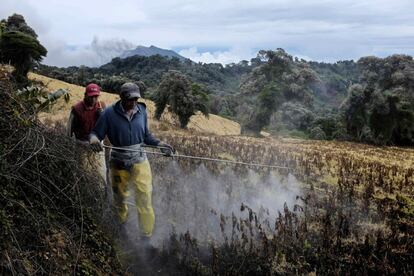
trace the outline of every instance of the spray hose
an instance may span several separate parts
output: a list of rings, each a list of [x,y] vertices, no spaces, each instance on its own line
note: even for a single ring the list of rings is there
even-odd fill
[[[289,169],[289,167],[273,165],[262,164],[258,163],[252,163],[222,159],[206,157],[194,156],[178,154],[179,153],[172,153],[170,156],[165,153],[153,151],[149,151],[138,149],[128,149],[121,147],[115,147],[113,146],[101,145],[105,148],[119,150],[135,152],[139,152],[149,154],[160,155],[168,157],[177,158],[186,158],[188,159],[199,160],[217,162],[232,164],[242,165],[254,167],[276,168],[279,169]],[[168,147],[156,146],[145,145],[141,145],[141,147],[159,149],[169,149]]]

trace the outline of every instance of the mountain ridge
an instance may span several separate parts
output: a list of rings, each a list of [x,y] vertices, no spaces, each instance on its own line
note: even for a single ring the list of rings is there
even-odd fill
[[[188,59],[184,57],[172,50],[163,49],[152,45],[149,47],[138,45],[135,49],[131,50],[124,51],[119,57],[121,58],[125,58],[137,55],[139,56],[143,56],[150,57],[148,56],[158,55],[167,57],[172,58],[177,58],[182,61]]]

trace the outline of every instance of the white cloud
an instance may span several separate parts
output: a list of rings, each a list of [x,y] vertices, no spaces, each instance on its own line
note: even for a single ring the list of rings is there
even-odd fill
[[[181,50],[179,54],[196,62],[209,63],[220,63],[224,65],[227,64],[244,60],[250,60],[256,54],[247,49],[231,49],[227,51],[206,51],[200,52],[195,46],[190,48]]]
[[[252,49],[270,49],[283,48],[293,55],[307,56],[318,60],[331,61],[360,57],[366,55],[388,55],[396,52],[414,55],[414,33],[414,4],[412,0],[266,0],[249,1],[245,0],[202,1],[180,0],[159,1],[129,0],[117,1],[109,0],[73,1],[31,0],[2,0],[0,15],[3,18],[14,12],[22,13],[39,35],[39,39],[48,48],[50,55],[46,61],[51,64],[61,65],[76,62],[95,63],[90,43],[96,36],[104,40],[115,38],[122,38],[136,45],[151,45],[171,49],[183,49],[187,56],[198,61],[238,62],[237,58],[248,59],[247,54],[256,55]],[[208,48],[231,49],[226,51],[202,52],[191,48],[202,49]],[[78,55],[66,49],[68,45],[77,45]],[[59,51],[65,53],[67,57],[60,57]],[[55,50],[56,45],[60,45],[60,51]]]

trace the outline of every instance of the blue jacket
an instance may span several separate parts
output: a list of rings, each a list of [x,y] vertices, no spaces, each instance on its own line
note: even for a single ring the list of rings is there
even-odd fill
[[[99,118],[92,132],[95,135],[101,140],[103,140],[107,136],[111,144],[116,147],[128,146],[143,143],[149,145],[157,145],[161,142],[151,134],[148,128],[146,106],[142,103],[138,103],[136,107],[136,112],[130,121],[124,112],[120,101],[119,101],[105,109]]]

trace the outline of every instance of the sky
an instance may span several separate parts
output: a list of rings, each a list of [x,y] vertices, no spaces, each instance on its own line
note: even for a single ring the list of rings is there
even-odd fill
[[[14,13],[22,14],[28,23],[36,32],[40,41],[48,50],[48,54],[42,63],[58,66],[84,65],[91,66],[99,66],[125,50],[134,48],[139,45],[171,49],[186,57],[198,62],[227,64],[253,58],[259,50],[283,48],[290,54],[304,59],[328,62],[352,59],[356,60],[363,56],[373,55],[383,57],[393,54],[403,54],[414,55],[414,0],[250,0],[195,1],[177,0],[152,1],[130,0],[101,0],[97,1],[79,0],[62,1],[54,0],[0,0],[0,18],[6,18]]]

